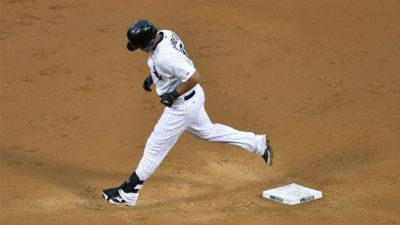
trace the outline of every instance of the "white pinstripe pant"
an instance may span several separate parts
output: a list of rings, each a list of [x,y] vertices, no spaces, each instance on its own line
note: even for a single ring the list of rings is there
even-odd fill
[[[264,154],[266,146],[265,135],[257,135],[251,132],[239,131],[230,127],[220,124],[215,124],[211,122],[205,110],[204,106],[205,96],[202,88],[198,83],[192,90],[188,91],[186,95],[195,90],[195,95],[191,98],[185,101],[183,95],[178,98],[171,107],[165,107],[164,111],[150,136],[147,141],[142,158],[135,172],[141,180],[145,181],[151,176],[184,131],[187,130],[198,137],[209,141],[226,143],[241,147],[260,156]]]

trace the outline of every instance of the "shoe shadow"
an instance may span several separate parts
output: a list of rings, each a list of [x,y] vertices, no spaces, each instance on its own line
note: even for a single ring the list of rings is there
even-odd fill
[[[102,188],[96,186],[96,183],[103,180],[114,180],[119,177],[123,180],[127,175],[123,173],[104,170],[100,168],[93,169],[80,167],[84,162],[81,164],[77,163],[73,165],[65,163],[60,159],[51,160],[37,157],[27,152],[20,150],[16,150],[9,147],[0,146],[1,170],[1,175],[11,175],[13,178],[9,181],[17,184],[24,183],[24,177],[34,178],[35,182],[30,182],[27,186],[35,190],[45,190],[47,185],[54,186],[60,189],[62,193],[68,192],[80,201],[75,201],[77,203],[76,207],[99,209],[103,208],[100,203],[101,197],[101,192]],[[60,196],[58,193],[48,193],[49,196]],[[38,201],[40,197],[33,196],[33,201]],[[6,187],[2,188],[2,192],[7,191]],[[74,201],[69,200],[68,204]]]

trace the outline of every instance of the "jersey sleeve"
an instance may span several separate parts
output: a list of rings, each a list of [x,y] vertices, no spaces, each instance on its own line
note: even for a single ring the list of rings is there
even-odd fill
[[[194,74],[196,70],[192,63],[190,59],[189,60],[186,56],[182,56],[174,54],[169,54],[164,57],[163,61],[162,65],[163,64],[162,68],[164,73],[167,73],[178,78],[179,79],[183,82],[185,82]]]

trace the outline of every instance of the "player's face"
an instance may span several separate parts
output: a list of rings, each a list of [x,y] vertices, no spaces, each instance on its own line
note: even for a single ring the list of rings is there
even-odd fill
[[[154,47],[155,39],[151,40],[147,45],[148,46],[142,47],[141,46],[141,50],[142,50],[147,53],[151,51]]]

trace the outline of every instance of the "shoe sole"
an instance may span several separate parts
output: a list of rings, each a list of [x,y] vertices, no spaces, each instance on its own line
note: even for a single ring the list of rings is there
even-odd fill
[[[267,147],[266,152],[267,150],[268,154],[267,166],[271,166],[273,162],[273,150],[270,145],[270,142],[267,136],[266,138],[266,143]]]
[[[108,201],[107,198],[108,200],[108,196],[103,192],[102,191],[102,197],[106,200]]]
[[[272,162],[273,152],[271,148],[270,148],[266,150],[268,152],[268,156],[267,165],[270,166],[272,165]]]

